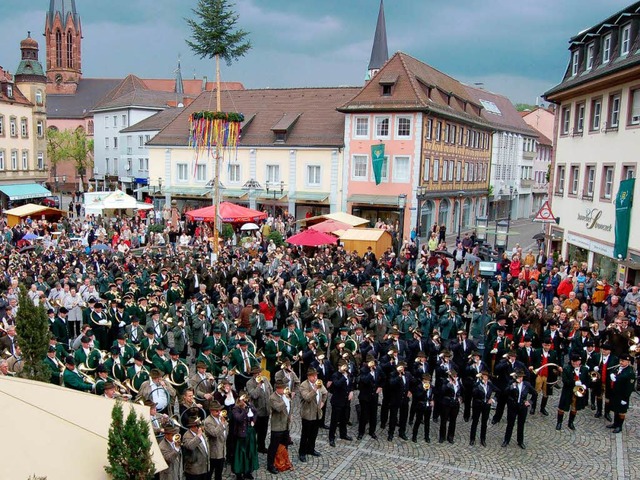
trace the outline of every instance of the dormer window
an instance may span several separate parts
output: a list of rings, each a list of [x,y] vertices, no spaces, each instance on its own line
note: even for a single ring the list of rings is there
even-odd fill
[[[585,66],[586,71],[590,71],[592,69],[594,60],[595,49],[595,45],[594,43],[590,43],[587,47],[586,60],[586,68]]]
[[[621,31],[620,54],[622,56],[627,55],[630,50],[631,26],[632,25],[628,24],[623,26]]]
[[[7,97],[9,98],[13,98],[13,89],[12,85],[8,84],[7,83],[7,88],[6,93],[7,91]]]
[[[579,64],[579,52],[580,51],[576,50],[572,53],[572,76],[576,76],[578,72]]]
[[[604,64],[609,62],[610,61],[611,51],[611,42],[612,38],[610,33],[603,38],[602,49],[602,63]]]
[[[275,136],[274,143],[284,143],[286,140],[288,135],[291,131],[301,114],[284,114],[282,117],[271,129]]]
[[[398,76],[396,75],[383,74],[378,83],[381,85],[382,96],[392,96],[392,89],[396,82],[397,82]]]

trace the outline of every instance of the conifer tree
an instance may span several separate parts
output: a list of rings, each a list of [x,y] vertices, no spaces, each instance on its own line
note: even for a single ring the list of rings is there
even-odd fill
[[[19,297],[19,306],[16,318],[16,330],[18,341],[21,351],[24,367],[20,376],[33,380],[48,381],[50,377],[50,370],[44,361],[48,348],[50,336],[46,311],[42,305],[36,307],[33,302],[29,297],[25,288],[21,285]]]

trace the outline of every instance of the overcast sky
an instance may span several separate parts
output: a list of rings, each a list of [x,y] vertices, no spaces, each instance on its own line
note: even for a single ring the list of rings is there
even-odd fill
[[[514,102],[535,103],[536,97],[560,81],[568,62],[568,39],[633,2],[627,0],[386,0],[385,7],[389,52],[403,51],[466,83],[483,82],[485,88],[507,96]],[[362,85],[367,68],[380,0],[236,0],[240,27],[250,32],[253,49],[230,68],[223,64],[223,80],[240,81],[248,88]],[[191,34],[184,18],[190,15],[198,0],[76,0],[83,27],[82,67],[84,77],[122,77],[130,73],[143,77],[165,78],[173,76],[179,54],[181,58],[184,78],[214,76],[213,61],[196,58],[184,41]],[[44,22],[49,0],[0,0],[0,65],[14,72],[19,62],[19,43],[30,29],[42,47],[40,59],[44,61]]]

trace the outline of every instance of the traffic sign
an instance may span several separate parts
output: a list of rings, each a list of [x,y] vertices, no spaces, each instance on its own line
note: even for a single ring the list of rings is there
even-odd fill
[[[548,201],[545,202],[532,221],[542,223],[555,223],[556,219],[552,212]]]

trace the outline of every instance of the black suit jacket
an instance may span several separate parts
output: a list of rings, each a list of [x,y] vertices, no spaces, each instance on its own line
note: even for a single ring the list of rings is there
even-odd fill
[[[354,386],[351,380],[348,381],[342,373],[337,372],[333,374],[331,389],[332,396],[331,397],[331,405],[334,407],[346,407],[349,401],[348,398],[349,393],[353,390]]]

